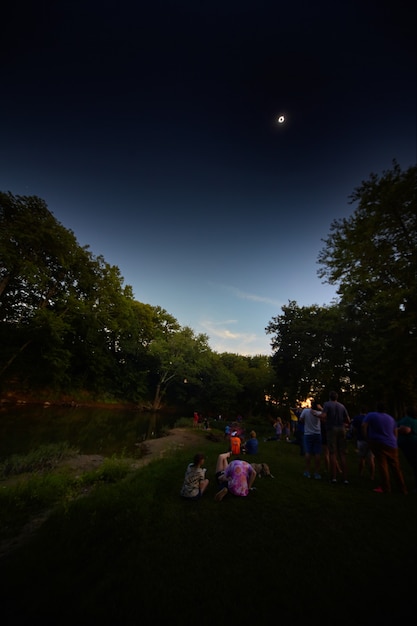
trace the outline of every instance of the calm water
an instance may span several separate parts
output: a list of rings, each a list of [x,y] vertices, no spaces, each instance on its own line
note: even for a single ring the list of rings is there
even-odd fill
[[[162,429],[173,427],[178,416],[128,410],[86,408],[40,407],[23,405],[23,406],[0,408],[0,459],[13,454],[24,454],[42,444],[49,443],[66,442],[77,449],[83,454],[132,454],[136,449],[135,443],[160,436]]]

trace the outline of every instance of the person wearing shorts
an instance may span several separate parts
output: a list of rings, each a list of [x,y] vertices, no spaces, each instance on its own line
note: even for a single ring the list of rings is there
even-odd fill
[[[311,464],[311,459],[314,459],[314,479],[321,479],[320,470],[322,444],[321,425],[321,421],[320,417],[321,413],[321,406],[314,402],[313,401],[311,408],[304,408],[300,416],[300,421],[304,422],[304,448],[305,466],[304,477],[311,478],[310,466]]]
[[[324,403],[323,410],[321,416],[325,421],[327,444],[329,452],[331,479],[331,483],[336,483],[337,465],[339,459],[344,483],[348,485],[346,453],[347,449],[346,430],[346,425],[350,423],[350,418],[346,408],[342,403],[338,402],[338,393],[332,390],[329,395],[329,400]]]

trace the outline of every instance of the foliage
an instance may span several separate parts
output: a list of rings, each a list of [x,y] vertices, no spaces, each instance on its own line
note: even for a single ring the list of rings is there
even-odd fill
[[[6,477],[12,475],[21,474],[27,472],[39,472],[53,468],[61,461],[66,458],[76,455],[79,451],[69,446],[68,442],[60,442],[58,443],[52,443],[44,444],[24,455],[13,454],[0,464],[1,476]]]
[[[272,358],[272,366],[276,373],[276,383],[277,391],[275,397],[279,405],[287,409],[291,406],[295,406],[298,400],[314,396],[319,398],[325,388],[340,388],[342,383],[346,391],[348,377],[350,369],[350,360],[347,348],[347,332],[340,315],[340,309],[336,304],[321,308],[316,305],[308,307],[299,307],[294,300],[282,307],[283,314],[272,318],[265,331],[273,335],[272,346],[275,351]]]
[[[333,221],[330,232],[319,255],[319,276],[332,284],[338,284],[339,300],[328,306],[298,307],[296,301],[282,307],[283,314],[272,318],[265,331],[273,335],[272,344],[273,350],[272,363],[276,372],[277,400],[283,406],[311,396],[320,396],[324,389],[343,391],[345,402],[356,408],[361,404],[373,407],[378,399],[384,400],[394,415],[402,414],[406,405],[416,401],[417,378],[415,355],[416,351],[417,269],[417,236],[416,167],[411,167],[403,173],[394,161],[393,169],[380,176],[371,173],[370,179],[355,190],[349,199],[358,205],[349,218]]]
[[[113,455],[112,457],[104,459],[103,463],[96,470],[85,472],[81,477],[80,481],[82,485],[90,485],[98,482],[115,483],[123,479],[132,471],[131,464],[127,459],[117,457]]]
[[[350,198],[351,203],[358,203],[350,218],[333,221],[318,260],[321,265],[319,275],[330,283],[339,285],[341,317],[346,320],[350,335],[349,349],[353,364],[351,373],[356,385],[362,385],[366,397],[381,398],[401,413],[406,404],[415,401],[417,384],[415,353],[417,346],[417,165],[402,171],[394,160],[392,169],[379,176],[374,173],[354,191]]]
[[[40,511],[48,510],[60,503],[67,508],[69,502],[81,495],[85,495],[86,490],[98,485],[116,483],[122,480],[133,471],[131,464],[128,460],[122,457],[113,456],[104,460],[100,467],[92,471],[88,471],[76,476],[72,475],[65,468],[57,468],[58,462],[67,457],[75,455],[76,451],[69,449],[66,444],[60,444],[52,445],[44,444],[23,457],[11,456],[2,466],[2,474],[4,479],[13,475],[17,478],[10,484],[4,485],[0,492],[0,539],[4,539],[17,533],[28,523],[32,515]]]
[[[2,347],[0,358],[0,385],[9,390],[39,392],[47,388],[53,393],[79,396],[83,392],[95,397],[134,402],[157,410],[166,403],[191,409],[198,405],[201,410],[218,413],[253,408],[246,392],[258,403],[262,396],[261,389],[268,387],[266,362],[235,357],[245,368],[250,367],[252,376],[244,382],[226,367],[208,345],[208,337],[203,334],[196,335],[190,327],[181,327],[175,318],[159,306],[153,306],[134,301],[131,286],[125,284],[118,268],[108,264],[102,256],[95,257],[86,247],[80,247],[73,233],[58,222],[43,201],[35,196],[15,196],[10,193],[0,193],[0,340]],[[252,390],[256,378],[257,391]]]

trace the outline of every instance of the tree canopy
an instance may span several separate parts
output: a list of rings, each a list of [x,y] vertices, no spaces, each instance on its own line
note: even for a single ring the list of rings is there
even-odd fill
[[[283,314],[274,318],[266,328],[266,332],[272,334],[273,362],[278,378],[278,383],[293,403],[297,397],[316,394],[322,389],[336,388],[343,391],[352,404],[367,402],[371,405],[379,399],[385,401],[393,412],[401,413],[407,404],[416,402],[416,383],[417,241],[417,169],[414,165],[403,172],[394,160],[392,169],[379,175],[373,174],[352,193],[349,201],[357,206],[348,218],[333,221],[318,257],[319,269],[318,274],[324,281],[338,286],[338,302],[328,307],[299,307],[293,302],[282,308]]]
[[[324,281],[337,286],[338,299],[329,305],[300,307],[293,301],[282,307],[282,313],[272,318],[265,330],[271,337],[272,356],[249,357],[211,351],[207,335],[196,335],[190,327],[183,327],[163,308],[135,301],[131,287],[125,284],[118,267],[109,265],[102,256],[94,256],[88,247],[80,247],[73,232],[58,222],[41,198],[0,193],[0,384],[2,388],[36,389],[49,388],[67,394],[84,391],[158,409],[166,402],[216,414],[261,413],[272,407],[285,410],[310,396],[322,397],[332,388],[342,392],[345,402],[355,407],[367,402],[370,409],[377,400],[384,400],[394,413],[399,414],[416,400],[417,222],[416,165],[403,171],[394,160],[391,170],[371,175],[348,198],[354,209],[350,217],[333,221],[318,257],[318,276]]]
[[[80,247],[73,232],[58,222],[43,200],[35,196],[15,196],[10,193],[0,193],[0,387],[21,390],[49,389],[58,394],[88,393],[135,403],[158,410],[165,402],[220,414],[242,412],[242,389],[250,387],[245,373],[249,363],[255,376],[258,402],[262,396],[260,390],[268,387],[267,377],[270,373],[264,362],[234,354],[233,364],[241,363],[241,372],[236,365],[234,372],[208,345],[208,338],[205,334],[196,335],[191,328],[181,326],[175,318],[159,306],[152,306],[134,300],[131,286],[125,284],[118,267],[109,265],[102,256],[94,256],[87,247]]]

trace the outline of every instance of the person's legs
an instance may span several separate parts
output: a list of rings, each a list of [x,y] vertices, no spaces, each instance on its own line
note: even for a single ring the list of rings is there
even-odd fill
[[[417,444],[410,440],[400,447],[405,459],[412,469],[414,474],[415,488],[417,492]]]
[[[251,465],[251,472],[249,476],[248,484],[248,488],[251,489],[256,478],[257,474],[253,467]]]
[[[334,482],[335,481],[337,480],[336,475],[337,477],[337,456],[335,452],[329,452],[330,460],[330,470],[331,478]]]
[[[346,451],[341,449],[340,454],[340,462],[343,478],[344,481],[347,481],[347,464]]]
[[[312,438],[312,442],[311,453],[314,458],[314,465],[315,471],[314,476],[317,480],[317,478],[321,478],[320,474],[321,452],[322,448],[321,439],[321,435],[315,434]]]
[[[329,454],[330,476],[332,481],[336,482],[337,466],[337,454],[336,441],[334,429],[330,429],[327,433],[327,443]]]
[[[310,453],[306,451],[304,457],[305,455],[305,474],[310,474],[310,463],[311,457]]]
[[[344,428],[337,428],[336,433],[336,449],[338,453],[338,457],[340,460],[340,468],[342,472],[344,482],[347,482],[347,462],[346,453],[347,443],[345,435]]]
[[[330,471],[330,463],[328,446],[324,444],[322,444],[322,450],[325,466],[325,468],[328,474]]]
[[[222,471],[223,471],[227,468],[228,464],[228,460],[231,456],[231,452],[226,452],[228,453],[223,453],[218,456],[216,467],[216,473]]]
[[[371,480],[374,480],[375,476],[375,458],[372,452],[369,450],[367,454],[367,460],[369,467],[370,474]]]
[[[357,442],[358,465],[358,473],[360,477],[363,477],[364,473],[365,465],[365,458],[366,454],[365,450],[365,446],[367,446],[366,442],[365,442],[361,440]]]
[[[397,484],[402,494],[407,494],[407,487],[406,487],[402,471],[400,465],[398,452],[398,448],[387,448],[386,455],[387,463],[391,469]]]
[[[381,443],[377,441],[372,441],[370,446],[374,454],[376,463],[378,466],[381,482],[381,488],[384,493],[388,493],[391,491],[389,471],[384,448],[386,447]]]
[[[228,488],[226,486],[216,493],[215,498],[214,496],[215,501],[220,501],[226,496],[228,492]]]

